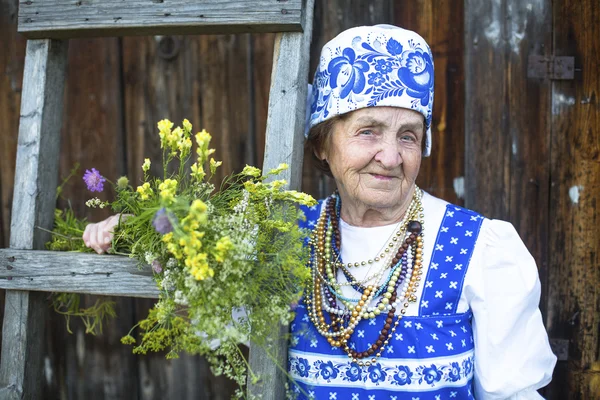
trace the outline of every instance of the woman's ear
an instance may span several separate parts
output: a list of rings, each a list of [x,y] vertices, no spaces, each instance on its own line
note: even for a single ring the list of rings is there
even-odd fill
[[[323,162],[327,162],[327,157],[324,150],[319,151],[316,149],[314,149],[314,154],[317,159]]]

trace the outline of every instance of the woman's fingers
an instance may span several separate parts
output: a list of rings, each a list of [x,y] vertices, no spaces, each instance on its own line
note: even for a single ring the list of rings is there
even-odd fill
[[[118,215],[114,215],[98,223],[87,224],[84,233],[82,237],[86,246],[91,248],[99,254],[103,254],[110,248],[113,237],[113,231],[119,220]]]

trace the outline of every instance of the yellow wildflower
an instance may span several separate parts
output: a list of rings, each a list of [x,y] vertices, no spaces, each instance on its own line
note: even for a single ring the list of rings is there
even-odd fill
[[[252,166],[246,165],[241,173],[243,175],[249,176],[257,178],[261,176],[261,172],[260,169],[257,168]]]
[[[276,175],[282,172],[283,171],[288,169],[288,164],[284,163],[280,163],[277,168],[271,169],[268,173],[268,175]]]
[[[184,119],[182,124],[185,132],[188,135],[190,135],[192,130],[192,124],[188,121],[190,120]]]
[[[225,257],[229,250],[233,249],[233,244],[228,236],[224,236],[218,240],[215,246],[215,250],[214,255],[216,261],[219,262],[223,262]]]
[[[192,202],[192,203],[190,207],[190,214],[195,215],[204,214],[207,210],[207,205],[201,200],[197,199]]]
[[[278,190],[281,188],[283,188],[287,183],[288,182],[284,179],[280,179],[282,180],[275,180],[270,182],[269,184],[273,189]]]
[[[142,185],[137,187],[136,191],[139,193],[142,200],[147,200],[153,193],[153,191],[148,182],[146,182]]]
[[[286,192],[287,197],[296,202],[300,204],[308,206],[312,206],[317,204],[317,201],[311,196],[307,194],[302,192],[298,192],[294,190],[291,190]]]
[[[173,126],[173,124],[170,120],[166,119],[162,119],[164,120],[159,121],[157,125],[159,130],[159,134],[161,141],[161,148],[165,148],[166,143],[165,142],[166,138],[171,134],[171,130]]]
[[[208,146],[211,140],[211,135],[207,131],[203,129],[203,130],[195,135],[196,142],[198,146],[197,152],[199,159],[199,163],[202,164],[208,159],[208,156],[214,152],[214,149],[209,150]]]
[[[206,253],[199,253],[195,255],[190,257],[185,260],[185,265],[190,269],[190,273],[196,280],[202,280],[214,276],[214,271],[208,266]]]
[[[178,149],[180,153],[180,158],[182,159],[186,157],[190,152],[192,145],[191,139],[187,137],[183,137],[178,141],[177,146]]]
[[[166,234],[162,237],[163,242],[168,243],[173,239],[173,232],[170,232]]]
[[[167,179],[159,185],[160,195],[161,200],[166,203],[173,203],[177,185],[177,181],[173,179]]]
[[[151,164],[151,160],[149,158],[145,158],[142,167],[143,172],[147,172],[150,168]]]
[[[204,179],[205,175],[206,175],[203,169],[202,165],[198,165],[198,163],[194,163],[191,167],[192,172],[191,173],[192,178],[200,182]]]
[[[214,158],[211,158],[210,161],[210,170],[212,175],[214,175],[216,171],[216,169],[222,165],[222,161],[215,161]]]

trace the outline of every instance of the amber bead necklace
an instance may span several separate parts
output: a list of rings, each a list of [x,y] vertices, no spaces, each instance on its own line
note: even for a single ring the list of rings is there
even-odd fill
[[[422,191],[415,187],[415,193],[405,217],[406,222],[400,224],[403,232],[397,231],[391,246],[387,245],[382,253],[396,252],[384,269],[391,268],[386,280],[379,288],[371,284],[365,287],[352,286],[359,292],[360,298],[350,299],[341,296],[340,285],[337,281],[337,269],[345,265],[337,261],[341,247],[341,236],[339,228],[339,202],[337,194],[327,199],[324,211],[319,218],[309,244],[314,255],[311,264],[313,282],[306,298],[308,313],[318,332],[326,338],[332,346],[342,347],[350,358],[359,365],[370,365],[376,362],[407,309],[410,303],[416,301],[416,293],[422,276],[423,244],[423,209],[421,203]],[[363,351],[355,351],[348,345],[355,328],[362,319],[373,318],[387,310],[387,317],[378,338],[370,348]],[[353,266],[374,264],[375,258],[362,263],[352,263]],[[375,307],[368,307],[376,297],[380,297]],[[336,306],[339,299],[346,309]],[[324,310],[329,316],[329,324],[326,320]],[[392,320],[399,309],[396,321]],[[407,236],[403,241],[397,240],[403,236]],[[365,362],[361,360],[369,357],[373,357]],[[351,278],[351,283],[359,282]],[[378,280],[384,274],[380,272]]]

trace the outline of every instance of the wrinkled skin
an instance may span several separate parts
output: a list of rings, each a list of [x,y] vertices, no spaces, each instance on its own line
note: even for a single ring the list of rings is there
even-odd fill
[[[411,202],[422,157],[422,141],[424,132],[424,118],[420,113],[408,109],[392,107],[372,107],[354,111],[335,123],[332,133],[325,147],[317,157],[328,162],[339,191],[342,202],[341,216],[343,220],[352,225],[369,227],[390,224],[400,221]]]

